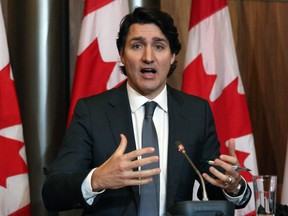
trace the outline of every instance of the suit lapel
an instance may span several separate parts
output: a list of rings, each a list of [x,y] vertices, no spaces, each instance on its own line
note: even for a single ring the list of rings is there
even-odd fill
[[[171,206],[174,202],[177,190],[181,186],[179,182],[185,171],[182,170],[184,160],[184,156],[178,150],[175,143],[180,140],[184,145],[187,139],[186,137],[188,132],[187,129],[188,120],[185,117],[185,113],[183,107],[185,103],[181,96],[177,92],[170,88],[168,88],[168,102],[169,124],[169,132],[168,155],[167,186],[167,191],[166,206]]]
[[[185,114],[184,105],[184,101],[181,96],[176,91],[172,89],[168,86],[168,101],[169,123],[169,136],[168,151],[167,186],[167,193],[166,206],[171,206],[174,202],[176,194],[178,187],[180,187],[179,182],[184,171],[182,170],[184,159],[185,159],[182,153],[178,152],[175,142],[178,141],[185,143],[187,139],[186,136],[188,132],[186,127],[188,123]],[[127,137],[128,143],[126,151],[127,153],[136,149],[131,113],[128,96],[126,88],[126,83],[122,85],[114,91],[109,101],[111,106],[107,112],[108,117],[111,124],[111,128],[116,144],[119,145],[120,141],[120,134],[123,133]],[[136,201],[139,205],[139,186],[133,186],[132,189],[134,193]]]
[[[110,106],[106,113],[110,122],[113,135],[117,145],[118,146],[120,142],[120,134],[124,134],[126,137],[128,141],[126,152],[128,152],[132,151],[136,149],[133,128],[132,120],[131,115],[131,111],[128,98],[126,87],[126,83],[122,85],[114,91],[109,101]]]
[[[131,108],[130,108],[128,96],[126,86],[126,82],[123,84],[118,88],[114,91],[109,101],[110,105],[111,105],[108,111],[106,112],[111,125],[111,129],[113,133],[114,138],[117,145],[118,146],[120,142],[120,134],[124,134],[126,136],[128,143],[127,142],[127,147],[125,152],[130,152],[136,150],[135,138],[134,136],[132,119],[131,114]],[[132,186],[133,193],[134,193],[137,204],[139,204],[139,186]]]

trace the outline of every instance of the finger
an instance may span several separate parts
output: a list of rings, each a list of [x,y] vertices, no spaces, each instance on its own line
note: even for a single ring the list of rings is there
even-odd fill
[[[121,179],[122,183],[123,186],[140,185],[146,184],[152,181],[153,181],[153,176],[158,175],[159,175],[161,171],[160,168],[153,168],[155,169],[141,170],[133,171],[122,173],[125,175],[123,175],[117,180]]]
[[[155,169],[142,170],[130,172],[126,177],[129,179],[144,179],[153,177],[155,175],[159,175],[161,171],[160,168],[153,168]]]
[[[226,162],[231,164],[236,165],[238,164],[238,161],[236,153],[235,145],[235,141],[232,137],[231,139],[227,141],[227,144],[229,153],[228,154],[230,155],[222,155],[221,154],[220,159]]]
[[[230,179],[227,179],[227,175],[221,172],[215,168],[214,167],[210,167],[209,170],[214,176],[222,182],[224,182],[222,183],[228,182],[226,181]]]
[[[222,160],[218,160],[222,162],[217,162],[217,165],[221,166],[225,169],[227,170],[228,168],[229,170],[233,168],[232,167],[231,165],[238,165],[238,161],[237,157],[226,155],[221,155],[220,158]],[[230,168],[226,167],[229,166],[230,166]],[[216,161],[215,159],[215,163],[216,165]]]
[[[209,175],[207,173],[203,173],[202,175],[204,179],[210,183],[211,184],[215,186],[223,188],[225,186],[220,180],[213,178]]]
[[[228,147],[229,155],[231,156],[236,157],[235,145],[235,141],[232,137],[228,142]]]
[[[219,159],[215,159],[214,161],[215,165],[216,165],[223,168],[225,170],[231,174],[231,173],[235,173],[236,171],[232,168],[231,164],[237,164],[237,159],[234,157],[225,155],[221,155],[221,160]]]
[[[132,170],[136,168],[138,168],[144,166],[148,164],[155,163],[159,161],[159,157],[157,156],[150,156],[152,157],[143,158],[135,160],[131,160],[126,157],[125,158],[124,160],[126,161],[130,161],[125,164],[126,166],[125,170]]]
[[[153,147],[146,147],[148,148],[144,148],[132,151],[126,154],[125,157],[128,160],[132,160],[140,156],[151,154],[156,151],[155,150]]]
[[[130,184],[134,185],[143,185],[149,183],[153,181],[153,178],[151,177],[147,178],[141,178],[134,181],[135,182]]]
[[[209,168],[210,172],[217,178],[223,183],[221,184],[226,184],[230,181],[229,177],[229,175],[232,179],[232,183],[230,182],[230,185],[238,185],[241,179],[241,177],[240,173],[231,168],[231,165],[226,163],[219,160],[222,164],[222,169],[223,167],[226,171],[226,173],[225,174],[217,170],[216,168],[212,167]]]
[[[149,156],[151,157],[147,157],[132,161],[131,164],[131,166],[136,167],[140,167],[144,166],[148,164],[154,163],[159,161],[159,156]]]
[[[147,177],[149,178],[140,178],[130,179],[124,182],[127,184],[125,184],[126,186],[139,185],[143,185],[149,183],[153,181],[153,178],[151,177]]]
[[[225,177],[221,179],[215,178],[212,177],[205,173],[202,174],[202,175],[205,180],[209,182],[209,183],[213,185],[221,188],[227,190],[225,189],[230,189],[235,188],[235,187],[234,183],[232,186],[232,181],[229,185],[230,179],[231,177],[227,176],[229,175],[225,175]],[[233,182],[233,179],[232,180]]]

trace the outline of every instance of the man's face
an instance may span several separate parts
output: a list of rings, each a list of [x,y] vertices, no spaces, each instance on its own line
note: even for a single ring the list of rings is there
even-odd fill
[[[132,24],[127,35],[124,50],[120,53],[121,61],[125,66],[128,81],[132,88],[136,90],[136,91],[150,99],[155,98],[163,89],[166,83],[169,70],[171,65],[175,59],[175,54],[172,54],[170,48],[168,40],[157,26],[153,24]]]

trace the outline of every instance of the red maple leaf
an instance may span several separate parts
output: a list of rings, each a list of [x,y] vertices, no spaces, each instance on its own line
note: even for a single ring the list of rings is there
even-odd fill
[[[21,124],[20,112],[17,98],[14,80],[11,79],[10,74],[10,64],[7,64],[0,72],[0,130],[6,128],[16,125]],[[10,176],[19,175],[17,174],[27,173],[27,167],[25,163],[19,154],[20,149],[23,147],[24,143],[19,141],[7,138],[0,136],[0,171],[0,185],[6,188],[6,179]]]
[[[194,59],[192,63],[189,64],[186,68],[184,72],[184,77],[182,85],[183,86],[182,90],[187,93],[190,94],[198,96],[204,98],[208,100],[213,86],[215,82],[217,76],[215,75],[207,75],[203,66],[203,61],[201,53],[197,58]]]
[[[116,62],[104,62],[100,52],[99,45],[97,37],[86,49],[86,50],[79,55],[77,59],[75,79],[74,84],[78,84],[80,89],[76,89],[77,92],[81,92],[82,96],[88,96],[102,92],[107,90],[106,86],[110,76],[115,66]]]
[[[192,61],[186,68],[184,72],[183,88],[182,89],[185,93],[192,94],[204,98],[209,101],[215,120],[217,135],[218,133],[218,138],[221,144],[221,153],[227,154],[228,150],[225,143],[228,139],[233,138],[241,137],[252,133],[249,114],[246,102],[245,95],[239,94],[237,90],[238,78],[231,82],[223,91],[220,97],[213,102],[210,100],[210,96],[212,88],[218,75],[208,75],[205,71],[203,64],[202,54]],[[244,152],[236,150],[237,157],[241,166],[243,166],[246,159],[249,155],[249,153]],[[246,171],[243,175],[247,181],[252,181],[252,175]]]
[[[245,95],[237,93],[238,79],[237,78],[227,86],[223,91],[220,97],[214,102],[210,102],[214,115],[217,129],[219,127],[218,134],[219,139],[222,143],[232,137],[239,137],[253,133],[252,132],[249,113],[248,108],[246,102]],[[225,128],[225,130],[221,130],[220,128]]]
[[[78,56],[77,60],[73,87],[72,96],[70,104],[68,119],[68,124],[70,123],[71,117],[75,106],[78,99],[100,93],[107,90],[107,83],[112,72],[117,62],[104,62],[101,55],[97,38]]]
[[[19,175],[20,174],[27,173],[27,167],[25,162],[22,158],[19,153],[20,149],[24,146],[24,143],[19,141],[10,139],[0,136],[0,150],[1,148],[0,155],[0,171],[1,169],[0,176],[0,185],[4,187],[6,187],[6,179],[11,176]]]
[[[9,216],[30,216],[31,214],[30,206],[29,204],[20,209],[10,214]]]

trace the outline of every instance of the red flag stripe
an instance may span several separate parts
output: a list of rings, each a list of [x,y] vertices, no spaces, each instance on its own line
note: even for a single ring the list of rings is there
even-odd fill
[[[87,0],[85,3],[85,10],[81,30],[78,50],[78,54],[75,72],[71,99],[67,123],[70,123],[73,112],[78,99],[100,93],[116,86],[126,78],[120,71],[119,66],[119,56],[116,45],[116,41],[119,24],[124,15],[125,15],[129,12],[128,7],[128,0],[104,0],[100,1],[94,0]]]
[[[192,15],[193,13],[193,16],[191,16],[190,21],[189,29],[193,28],[195,26],[203,20],[210,16],[216,12],[222,9],[227,6],[227,4],[226,0],[203,0],[199,1],[192,1],[191,12]]]
[[[14,80],[9,60],[9,56],[7,40],[2,11],[1,2],[0,3],[0,82],[0,160],[0,215],[18,215],[29,216],[30,214],[29,206],[30,200],[29,186],[26,162],[27,164],[23,135],[22,124]]]
[[[236,142],[236,154],[241,166],[246,166],[252,169],[252,173],[247,172],[241,173],[252,189],[252,174],[257,174],[258,170],[256,160],[251,123],[243,87],[238,66],[231,25],[230,21],[229,10],[227,6],[226,0],[193,0],[191,10],[190,26],[184,72],[183,75],[183,82],[182,91],[207,99],[210,103],[215,120],[216,128],[219,140],[221,144],[221,152],[227,154],[228,150],[226,143],[229,138],[234,138]],[[245,209],[237,210],[235,215],[247,215],[255,210],[253,195],[250,201]]]
[[[77,74],[75,72],[74,81],[72,95],[70,104],[69,115],[67,115],[71,117],[73,113],[74,108],[78,99],[84,97],[91,96],[91,95],[100,93],[107,90],[106,86],[109,79],[111,73],[117,62],[109,62],[105,63],[102,58],[99,49],[98,40],[96,40],[90,44],[90,45],[82,54],[78,56],[76,67]],[[69,118],[68,123],[72,120]],[[108,71],[105,73],[103,72]]]
[[[0,104],[0,119],[2,119],[2,121],[0,121],[0,129],[21,123],[20,112],[17,99],[16,90],[14,85],[14,81],[10,78],[11,75],[10,64],[9,64],[0,71],[0,100],[5,100],[5,102],[1,103]]]
[[[84,16],[85,16],[94,11],[99,9],[107,4],[111,3],[112,2],[114,1],[112,0],[87,0],[85,1]]]

